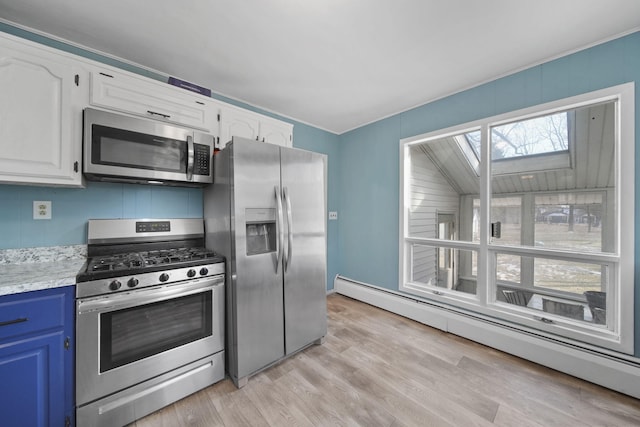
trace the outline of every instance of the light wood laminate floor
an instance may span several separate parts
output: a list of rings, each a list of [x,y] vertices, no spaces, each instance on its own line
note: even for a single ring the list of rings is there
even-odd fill
[[[249,379],[248,385],[239,390],[227,379],[131,424],[136,427],[163,426],[394,426],[640,426],[640,401],[450,334],[426,326],[334,293],[328,297],[328,334],[324,345],[312,347]]]

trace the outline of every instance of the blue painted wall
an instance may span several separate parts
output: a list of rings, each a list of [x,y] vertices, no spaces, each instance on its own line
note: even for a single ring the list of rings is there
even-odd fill
[[[339,203],[341,210],[339,221],[339,232],[340,274],[351,279],[398,290],[398,236],[399,172],[398,153],[401,125],[401,119],[396,116],[350,132],[341,136],[340,153],[340,182]]]
[[[86,223],[89,218],[167,218],[172,217],[197,218],[203,215],[203,190],[177,187],[160,187],[131,184],[116,184],[88,182],[86,189],[75,189],[6,185],[0,184],[0,249],[79,244],[86,244]],[[328,158],[328,210],[338,210],[338,136],[334,134],[294,121],[218,95],[213,95],[217,99],[294,124],[294,146],[327,154]],[[0,22],[0,31],[8,33],[87,58],[161,81],[167,81],[164,76],[91,52],[80,49]],[[332,220],[328,225],[328,267],[327,288],[333,288],[333,278],[338,273],[337,222]],[[34,200],[52,200],[52,220],[33,220],[32,208]]]
[[[86,231],[87,219],[106,218],[202,218],[203,206],[202,189],[148,186],[133,184],[117,184],[94,182],[87,182],[87,188],[80,189],[40,187],[9,185],[0,185],[0,249],[30,247],[86,244],[87,238]],[[52,220],[33,220],[33,201],[47,200],[52,202]]]
[[[340,136],[340,201],[341,213],[338,243],[340,258],[339,273],[352,279],[398,291],[399,201],[399,139],[416,135],[483,118],[628,82],[636,82],[636,111],[635,141],[626,141],[636,145],[636,176],[627,178],[636,180],[636,224],[640,216],[640,94],[640,31],[632,34],[543,64],[442,99],[355,130]],[[635,257],[636,355],[640,356],[640,271],[639,265],[640,251],[636,250]],[[640,242],[640,227],[636,227],[635,246]]]

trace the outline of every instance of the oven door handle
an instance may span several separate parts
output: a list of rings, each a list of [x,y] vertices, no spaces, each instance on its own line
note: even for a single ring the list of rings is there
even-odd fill
[[[277,230],[278,238],[276,244],[277,245],[276,250],[277,254],[276,259],[275,273],[278,273],[279,266],[282,262],[284,238],[283,233],[284,233],[283,226],[283,208],[282,199],[279,187],[277,185],[274,187],[275,191],[276,202],[277,220]]]
[[[194,156],[195,158],[194,147],[193,136],[189,135],[187,137],[188,156],[187,165],[187,181],[191,181],[193,177],[194,163]]]
[[[96,311],[105,312],[161,301],[179,296],[185,296],[213,289],[224,284],[224,276],[221,275],[178,285],[156,286],[139,289],[135,291],[112,294],[107,297],[103,296],[81,299],[77,300],[77,310],[79,314]]]

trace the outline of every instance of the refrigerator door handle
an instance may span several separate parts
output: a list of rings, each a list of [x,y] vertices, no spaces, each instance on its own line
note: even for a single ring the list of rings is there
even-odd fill
[[[291,262],[292,254],[293,235],[292,234],[292,216],[291,201],[289,196],[287,187],[283,187],[283,196],[285,204],[287,219],[287,250],[286,255],[284,258],[284,271],[286,272]]]
[[[283,207],[281,195],[280,191],[279,186],[275,186],[276,207],[277,213],[277,230],[278,238],[276,243],[277,247],[276,246],[277,257],[275,271],[277,275],[279,266],[282,263],[284,238],[283,233]]]

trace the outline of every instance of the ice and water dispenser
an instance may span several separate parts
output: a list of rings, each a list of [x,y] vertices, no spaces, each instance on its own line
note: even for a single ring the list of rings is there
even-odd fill
[[[249,208],[245,210],[246,234],[246,243],[247,255],[254,255],[272,252],[276,252],[276,210],[267,208]]]

